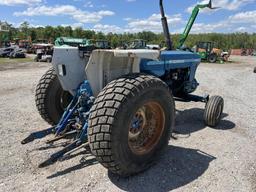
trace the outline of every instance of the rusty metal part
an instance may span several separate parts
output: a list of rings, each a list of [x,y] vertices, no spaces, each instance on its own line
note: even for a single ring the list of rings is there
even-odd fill
[[[64,134],[53,138],[46,141],[46,144],[50,144],[54,143],[54,142],[62,139],[75,134],[77,133],[77,130],[73,130],[73,131],[68,132]]]
[[[160,104],[154,101],[150,101],[145,104],[140,108],[138,109],[134,115],[134,116],[131,121],[130,126],[128,137],[128,142],[129,146],[133,153],[137,154],[138,155],[143,155],[148,153],[149,152],[156,146],[160,139],[162,135],[164,129],[165,123],[165,116],[164,111],[162,107]]]

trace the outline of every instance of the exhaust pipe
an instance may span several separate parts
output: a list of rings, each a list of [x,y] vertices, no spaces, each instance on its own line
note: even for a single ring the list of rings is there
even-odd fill
[[[172,50],[173,48],[172,41],[171,41],[169,29],[167,19],[165,15],[163,4],[163,0],[160,0],[160,7],[161,19],[163,30],[164,35],[166,44],[167,44],[167,48],[168,50]]]

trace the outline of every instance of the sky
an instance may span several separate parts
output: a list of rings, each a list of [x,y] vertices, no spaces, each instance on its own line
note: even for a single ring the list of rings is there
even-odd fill
[[[159,0],[0,0],[0,21],[6,21],[17,27],[24,21],[29,22],[31,27],[48,26],[46,25],[57,26],[59,25],[64,26],[81,27],[85,29],[90,29],[107,33],[111,32],[116,33],[150,31],[158,33],[162,32],[159,10]],[[221,8],[213,10],[205,9],[200,12],[192,29],[192,33],[199,33],[218,32],[222,33],[239,32],[246,32],[251,33],[256,32],[256,0],[213,0],[213,6]],[[164,0],[165,10],[167,15],[169,26],[171,33],[181,33],[184,29],[194,6],[199,3],[207,3],[209,0]]]

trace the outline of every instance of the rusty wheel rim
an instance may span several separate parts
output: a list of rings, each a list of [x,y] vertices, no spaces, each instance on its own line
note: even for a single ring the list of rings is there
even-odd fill
[[[130,123],[129,128],[128,140],[129,146],[133,153],[137,154],[138,155],[144,155],[148,153],[156,146],[160,139],[164,130],[165,120],[164,110],[163,109],[157,102],[151,101],[152,102],[148,102],[138,109],[135,113]]]

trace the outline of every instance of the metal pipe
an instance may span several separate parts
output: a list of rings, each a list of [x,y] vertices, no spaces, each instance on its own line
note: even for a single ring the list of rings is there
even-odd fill
[[[164,35],[166,44],[167,44],[167,48],[168,50],[172,50],[172,41],[171,41],[169,29],[167,19],[165,15],[163,4],[163,0],[160,0],[160,4],[159,2],[160,8],[161,18],[163,30]]]

